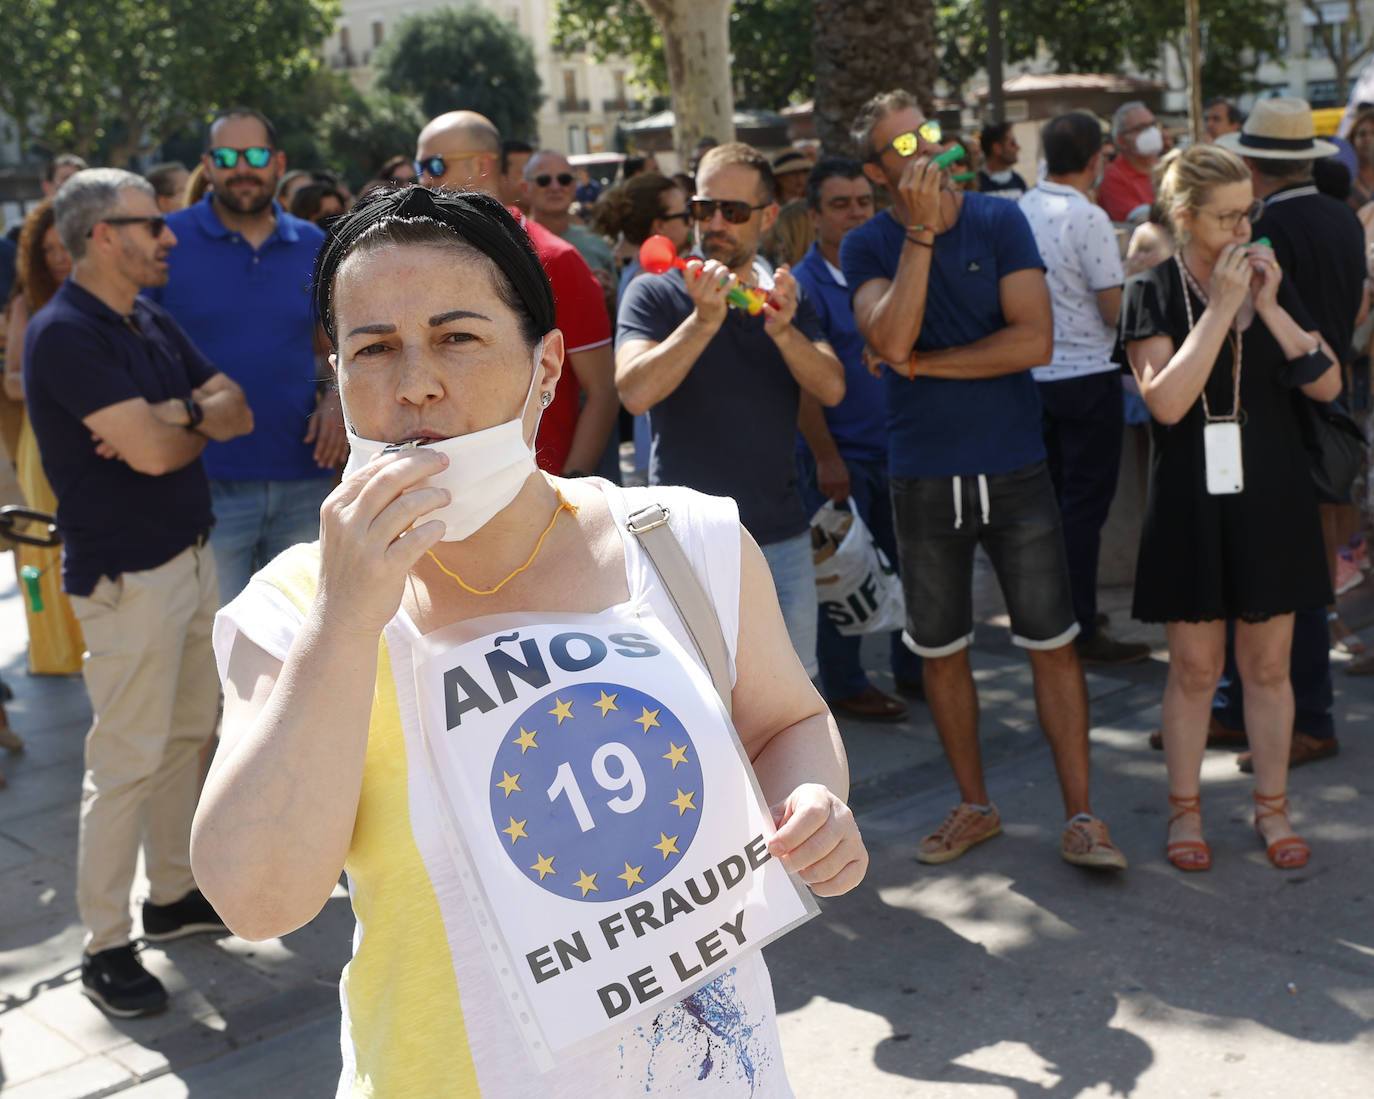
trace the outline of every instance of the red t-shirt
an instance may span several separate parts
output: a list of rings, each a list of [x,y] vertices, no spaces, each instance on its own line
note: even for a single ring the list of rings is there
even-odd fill
[[[526,217],[517,208],[509,208],[511,213],[524,227],[552,285],[555,300],[556,322],[565,339],[564,369],[556,388],[553,402],[543,413],[536,441],[536,459],[540,468],[555,475],[562,474],[580,412],[580,386],[567,358],[574,353],[610,344],[612,334],[601,285],[574,246]]]
[[[1150,174],[1138,171],[1127,162],[1124,156],[1118,156],[1104,171],[1097,197],[1098,204],[1105,210],[1112,221],[1124,222],[1132,211],[1143,205],[1147,206],[1154,202],[1154,193]]]

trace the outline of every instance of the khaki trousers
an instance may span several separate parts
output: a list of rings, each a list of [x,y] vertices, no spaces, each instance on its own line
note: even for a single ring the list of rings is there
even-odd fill
[[[91,954],[130,942],[132,929],[130,902],[139,849],[142,845],[153,904],[175,903],[196,886],[190,869],[189,838],[199,787],[198,752],[214,733],[219,697],[219,684],[211,646],[212,623],[219,604],[216,566],[209,546],[192,546],[158,568],[102,578],[90,596],[70,598],[86,640],[83,670],[94,718],[86,742],[77,867],[77,901],[87,934],[86,951]]]

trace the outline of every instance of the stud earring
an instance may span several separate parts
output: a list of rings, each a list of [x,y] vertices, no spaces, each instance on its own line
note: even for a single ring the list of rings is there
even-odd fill
[[[553,398],[553,394],[548,391],[541,392],[540,401],[541,407],[546,408],[552,403]]]

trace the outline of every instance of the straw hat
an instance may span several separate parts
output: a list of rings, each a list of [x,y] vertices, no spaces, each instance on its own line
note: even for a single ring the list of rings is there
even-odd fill
[[[1217,138],[1216,144],[1240,155],[1258,159],[1285,160],[1310,160],[1336,155],[1340,150],[1333,144],[1316,138],[1311,109],[1307,101],[1299,98],[1271,98],[1258,101],[1239,132],[1228,133]]]

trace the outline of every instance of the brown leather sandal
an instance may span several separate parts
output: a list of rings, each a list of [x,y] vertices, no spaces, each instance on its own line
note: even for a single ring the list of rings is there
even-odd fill
[[[1272,864],[1278,869],[1297,869],[1306,866],[1310,856],[1310,848],[1300,836],[1292,835],[1267,843],[1266,854]],[[1256,808],[1254,826],[1263,843],[1265,838],[1260,826],[1261,821],[1274,816],[1287,817],[1289,809],[1286,791],[1271,795],[1264,795],[1255,790],[1252,795]]]
[[[832,710],[860,720],[890,722],[900,721],[907,716],[908,706],[900,700],[886,694],[870,684],[860,695],[851,698],[831,700],[829,704]]]
[[[1177,869],[1188,872],[1208,870],[1211,866],[1211,850],[1205,842],[1194,840],[1167,842],[1166,857]],[[1200,794],[1189,797],[1180,797],[1170,794],[1168,798],[1170,805],[1177,810],[1166,822],[1170,827],[1175,821],[1193,813],[1201,820],[1200,806],[1201,802]]]

